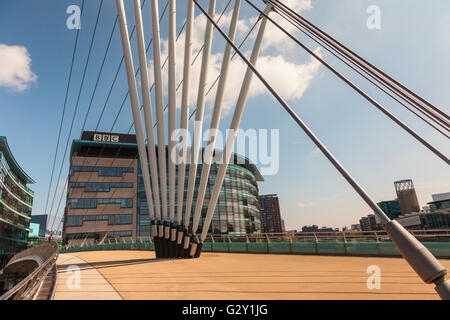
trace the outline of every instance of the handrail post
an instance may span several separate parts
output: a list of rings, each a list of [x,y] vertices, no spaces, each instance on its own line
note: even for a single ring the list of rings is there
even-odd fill
[[[293,243],[292,238],[293,237],[289,236],[289,240],[290,254],[292,255],[293,254],[292,249],[292,241]]]
[[[381,256],[381,252],[379,238],[377,232],[375,232],[376,242],[377,246],[377,250],[378,256]]]
[[[245,238],[246,236],[246,252],[249,253],[248,246],[249,240],[247,234],[246,234]]]
[[[319,252],[318,251],[318,239],[316,234],[315,232],[313,234],[314,238],[315,252],[317,256]]]
[[[347,249],[347,244],[345,234],[345,232],[342,232],[343,238],[343,242],[345,255],[346,255],[348,254]]]

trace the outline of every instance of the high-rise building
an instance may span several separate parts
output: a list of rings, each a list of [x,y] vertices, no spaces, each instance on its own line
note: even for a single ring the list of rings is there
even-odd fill
[[[362,217],[360,220],[361,230],[364,231],[374,231],[381,230],[382,228],[382,224],[381,222],[376,215],[372,214],[370,214],[366,217]]]
[[[420,212],[420,208],[415,190],[412,180],[408,179],[409,180],[403,180],[394,182],[395,189],[400,206],[402,215],[407,215],[416,212]]]
[[[274,194],[269,194],[267,195],[259,195],[259,201],[261,213],[262,228],[264,233],[279,233],[283,232],[280,210],[278,195]]]
[[[397,200],[392,200],[388,201],[384,201],[377,203],[377,204],[390,219],[394,219],[400,216],[401,214],[400,202]]]
[[[106,241],[134,240],[151,236],[150,220],[135,135],[109,134],[90,132],[83,132],[81,139],[72,141],[70,157],[70,168],[67,201],[64,215],[63,234],[64,243],[78,244],[82,242],[88,243]],[[235,154],[226,174],[209,231],[215,234],[233,234],[261,233],[261,219],[259,206],[257,181],[264,181],[255,165],[245,158]],[[198,230],[201,231],[219,166],[219,164],[212,163]],[[198,165],[192,212],[195,211],[198,187],[203,164]],[[189,175],[189,163],[186,168],[185,200],[187,192],[187,183]],[[217,150],[216,155],[221,153]]]
[[[27,242],[33,202],[34,192],[28,188],[28,184],[33,184],[34,182],[19,165],[13,156],[11,151],[8,145],[6,137],[1,136],[0,139],[0,269],[13,256],[17,253],[27,248]]]
[[[283,219],[281,219],[282,231],[285,232],[286,232],[285,220]]]

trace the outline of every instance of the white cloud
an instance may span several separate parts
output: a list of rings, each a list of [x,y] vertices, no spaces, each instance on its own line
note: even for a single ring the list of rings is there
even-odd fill
[[[282,97],[287,100],[296,100],[302,97],[320,67],[320,62],[313,58],[308,61],[299,62],[288,58],[296,55],[300,49],[294,45],[290,47],[285,44],[292,43],[277,29],[268,22],[262,50],[256,67]],[[237,55],[231,64],[223,104],[223,112],[231,111],[236,102],[247,66]],[[213,51],[210,57],[206,90],[208,90],[220,73],[223,56],[224,43],[216,31],[214,39],[220,38],[220,45],[213,45],[213,49],[217,49],[217,53]],[[200,13],[195,18],[192,43],[194,57],[203,44],[206,18]],[[202,53],[200,54],[191,71],[190,110],[194,110],[196,105],[201,66]],[[176,59],[177,65],[176,69],[177,85],[183,77],[184,49],[185,35],[183,31],[177,42],[176,51]],[[239,20],[235,42],[239,44],[256,20],[256,17]],[[260,96],[265,94],[270,95],[265,87],[255,76],[249,94],[249,98]],[[311,0],[290,0],[285,3],[298,12],[307,9],[311,8]],[[230,11],[222,17],[220,24],[226,32],[231,20],[232,12]],[[217,84],[206,98],[206,108],[212,108],[214,102]],[[168,39],[161,39],[162,63],[168,52]],[[167,96],[168,86],[167,64],[163,71],[164,93]],[[153,82],[153,62],[151,59],[149,66],[150,81]],[[177,94],[177,107],[181,107],[181,87]],[[276,21],[280,19],[278,15],[272,14]],[[256,36],[257,29],[252,34],[253,40]],[[244,52],[248,58],[251,52]],[[293,27],[285,26],[293,32]],[[291,49],[293,54],[285,54]],[[252,44],[251,37],[247,43]],[[314,51],[320,54],[319,50]]]
[[[322,153],[320,149],[317,146],[315,149],[307,154],[307,157],[313,157],[318,155]]]
[[[316,204],[313,202],[306,203],[300,202],[298,202],[297,205],[297,207],[302,209],[305,208],[314,206]]]
[[[26,48],[22,46],[9,46],[4,44],[0,44],[0,86],[8,87],[20,92],[26,89],[29,85],[37,80],[37,76],[30,70],[31,58]]]

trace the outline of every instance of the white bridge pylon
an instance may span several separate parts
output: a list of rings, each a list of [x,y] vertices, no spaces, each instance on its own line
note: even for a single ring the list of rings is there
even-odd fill
[[[132,111],[145,190],[151,223],[151,228],[157,258],[199,257],[210,226],[237,135],[229,134],[208,207],[202,230],[198,230],[215,144],[216,133],[219,126],[228,73],[233,49],[228,41],[225,46],[219,81],[215,99],[208,140],[208,145],[205,149],[200,182],[194,212],[192,213],[194,193],[201,142],[204,116],[206,90],[214,27],[210,20],[206,19],[206,24],[199,84],[197,88],[191,88],[190,79],[192,55],[192,37],[194,18],[194,0],[187,0],[187,8],[184,53],[183,84],[181,98],[181,109],[179,127],[177,128],[176,109],[176,29],[176,0],[168,0],[168,132],[168,180],[167,178],[164,118],[164,104],[162,75],[158,1],[151,0],[151,21],[153,45],[153,67],[155,86],[155,109],[156,113],[157,149],[153,129],[153,120],[142,14],[140,0],[133,0],[134,15],[140,74],[140,82],[145,128],[145,135],[140,110],[140,104],[125,10],[123,0],[116,0],[123,49]],[[197,98],[195,120],[197,126],[193,132],[190,164],[186,200],[184,196],[187,155],[187,139],[180,138],[179,148],[176,144],[176,131],[184,132],[188,130],[190,90],[197,90]],[[240,91],[230,127],[231,132],[236,132],[239,128],[254,73],[248,66]],[[261,21],[250,59],[252,65],[256,65],[268,18],[260,16]],[[233,12],[228,34],[229,39],[234,41],[236,32],[241,0],[235,0]],[[210,0],[208,13],[211,17],[215,15],[216,0]],[[176,164],[171,154],[177,154],[178,178],[176,182]],[[273,6],[267,5],[264,13],[269,14]],[[178,196],[175,200],[175,188],[178,188]],[[169,197],[167,198],[167,186],[169,190]],[[144,145],[147,138],[148,148]],[[177,210],[175,221],[175,206]],[[201,231],[201,237],[196,235]]]

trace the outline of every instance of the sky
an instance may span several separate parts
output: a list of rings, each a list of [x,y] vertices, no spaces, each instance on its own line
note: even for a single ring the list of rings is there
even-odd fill
[[[431,194],[450,191],[450,171],[447,165],[410,136],[269,23],[257,67],[281,95],[376,201],[395,199],[394,180],[413,179],[421,207],[431,200]],[[35,191],[33,214],[44,214],[53,160],[64,103],[70,65],[77,31],[68,29],[66,22],[70,15],[66,9],[73,4],[81,7],[81,0],[2,0],[0,4],[0,104],[1,116],[0,135],[6,136],[15,157],[22,167],[37,182],[30,187]],[[342,0],[336,1],[314,0],[287,0],[286,4],[316,25],[446,112],[450,112],[450,3],[446,0],[423,1],[417,0]],[[259,184],[260,194],[275,193],[279,195],[282,216],[288,230],[312,224],[342,228],[358,222],[361,216],[369,215],[371,211],[269,93],[258,79],[254,79],[241,123],[241,129],[279,129],[279,170]],[[70,141],[79,137],[116,14],[115,1],[104,1],[72,132],[68,134],[76,104],[100,0],[90,0],[85,3],[54,176],[47,212],[55,215],[58,201],[68,173]],[[351,72],[325,52],[299,34],[295,33],[304,43],[336,67],[447,156],[450,152],[448,140]],[[112,42],[86,124],[86,130],[95,130],[122,54],[119,31],[116,27]],[[243,62],[236,56],[231,66],[220,129],[224,130],[229,127],[245,69]],[[98,127],[98,131],[110,131],[115,117],[128,90],[125,71],[122,67]],[[212,83],[219,73],[225,43],[215,31],[207,83]],[[258,14],[242,0],[236,39],[238,44],[256,20]],[[195,53],[202,45],[205,19],[196,8],[193,47]],[[115,125],[114,132],[126,133],[132,122],[129,99]],[[373,15],[366,10],[374,4],[380,9],[380,29],[369,29],[366,21]],[[193,66],[191,100],[191,111],[195,105],[201,58]],[[181,80],[184,39],[184,32],[177,43],[177,82]],[[151,38],[149,0],[142,6],[146,41]],[[186,11],[185,1],[177,1],[177,31],[182,27]],[[162,58],[167,54],[167,17],[161,22]],[[205,128],[209,124],[215,93],[214,89],[206,99]],[[253,32],[242,48],[248,58],[257,32]],[[132,4],[127,0],[125,4],[129,31],[133,25]],[[227,31],[234,1],[219,24]],[[228,1],[218,0],[216,11],[220,13]],[[148,56],[151,75],[153,57],[150,49]],[[167,68],[162,77],[167,91]],[[63,153],[69,140],[69,148],[63,162]],[[131,42],[137,65],[134,37]],[[160,0],[160,13],[167,0]],[[59,189],[53,202],[55,183]],[[260,8],[264,8],[262,1],[254,0]],[[209,1],[201,0],[201,4],[206,8]]]

